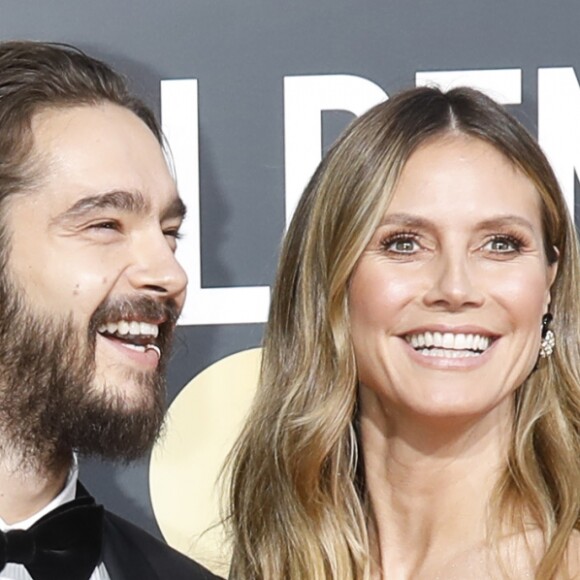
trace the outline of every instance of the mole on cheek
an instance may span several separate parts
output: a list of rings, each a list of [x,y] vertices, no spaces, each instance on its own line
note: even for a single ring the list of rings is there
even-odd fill
[[[73,291],[73,295],[76,296],[79,294],[80,290],[80,284],[77,283]]]

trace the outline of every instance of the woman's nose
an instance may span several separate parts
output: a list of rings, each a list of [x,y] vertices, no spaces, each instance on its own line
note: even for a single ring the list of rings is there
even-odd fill
[[[428,290],[423,297],[424,303],[430,307],[438,307],[452,311],[456,311],[466,307],[472,307],[481,305],[483,301],[483,292],[473,265],[467,256],[458,252],[443,254],[433,263],[432,281]]]

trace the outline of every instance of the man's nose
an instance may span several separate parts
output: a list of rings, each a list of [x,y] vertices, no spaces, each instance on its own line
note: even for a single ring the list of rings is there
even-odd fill
[[[433,277],[428,290],[423,297],[424,303],[430,307],[438,307],[451,311],[457,311],[463,308],[478,306],[482,304],[484,297],[474,266],[466,255],[459,252],[455,252],[440,255],[433,265],[432,275]]]
[[[158,297],[171,297],[182,303],[184,299],[187,282],[187,276],[184,270],[177,260],[168,239],[161,230],[144,233],[136,238],[133,244],[132,253],[132,262],[128,269],[127,273],[131,286],[136,290]]]

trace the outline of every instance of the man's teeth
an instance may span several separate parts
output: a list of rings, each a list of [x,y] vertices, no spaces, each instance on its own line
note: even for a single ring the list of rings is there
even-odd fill
[[[158,325],[145,322],[129,321],[122,320],[117,322],[110,322],[101,325],[98,329],[98,333],[116,334],[121,336],[128,335],[132,335],[136,336],[140,335],[145,336],[157,337],[159,333],[159,329]]]
[[[470,356],[475,356],[488,349],[492,341],[489,337],[476,334],[428,332],[410,335],[405,336],[405,339],[411,346],[422,354],[429,356],[446,356],[454,358],[458,358]]]

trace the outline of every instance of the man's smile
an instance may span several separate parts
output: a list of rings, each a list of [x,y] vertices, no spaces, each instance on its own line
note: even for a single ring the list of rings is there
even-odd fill
[[[115,322],[109,322],[101,324],[97,330],[100,335],[114,346],[118,348],[120,347],[124,349],[124,354],[129,354],[130,358],[147,367],[157,366],[162,354],[161,349],[156,340],[159,335],[159,324],[144,321],[132,320],[119,320]],[[134,352],[133,353],[127,352],[127,349]]]

